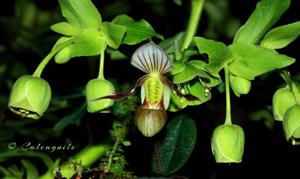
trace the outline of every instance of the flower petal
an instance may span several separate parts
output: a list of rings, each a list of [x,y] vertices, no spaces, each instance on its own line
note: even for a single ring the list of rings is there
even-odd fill
[[[162,74],[166,73],[172,69],[172,62],[164,50],[152,42],[150,42],[138,48],[133,54],[131,60],[131,64],[142,71],[146,73],[154,72],[158,72]]]

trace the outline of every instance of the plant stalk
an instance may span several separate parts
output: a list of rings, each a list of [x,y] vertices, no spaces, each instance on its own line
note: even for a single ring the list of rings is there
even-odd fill
[[[228,125],[232,124],[231,117],[231,109],[230,92],[229,75],[229,71],[228,67],[229,68],[227,64],[224,66],[225,78],[225,85],[226,101],[226,115],[225,124],[230,124]]]
[[[104,38],[101,43],[101,49],[100,56],[99,69],[99,73],[97,79],[102,79],[102,80],[106,79],[104,77],[104,66],[105,54],[106,44]]]
[[[184,35],[180,50],[181,52],[188,47],[196,33],[203,9],[205,1],[206,0],[191,0],[191,11],[187,28]]]
[[[45,67],[55,54],[56,54],[61,50],[71,44],[75,41],[75,38],[72,38],[67,41],[60,44],[52,50],[50,52],[41,62],[38,66],[34,72],[32,76],[36,77],[40,77]]]
[[[110,154],[109,153],[109,158],[107,166],[105,167],[105,171],[103,172],[107,173],[109,172],[111,167],[114,155],[116,152],[118,148],[119,143],[120,145],[120,140],[118,137],[115,142],[112,150]]]

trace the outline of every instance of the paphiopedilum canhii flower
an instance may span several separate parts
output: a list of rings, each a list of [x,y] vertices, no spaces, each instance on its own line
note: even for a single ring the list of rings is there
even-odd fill
[[[32,118],[35,119],[39,119],[47,109],[49,105],[51,98],[51,89],[47,81],[39,77],[35,77],[30,75],[25,75],[21,77],[14,83],[12,90],[10,94],[9,101],[8,105],[11,111],[24,117]]]
[[[135,67],[147,74],[139,78],[135,86],[129,93],[117,94],[112,94],[103,98],[113,98],[113,99],[125,97],[131,94],[135,91],[137,87],[141,86],[141,101],[142,105],[137,108],[135,115],[135,121],[138,128],[143,135],[147,137],[151,137],[158,133],[164,126],[167,119],[167,115],[166,111],[169,105],[170,99],[170,94],[172,90],[179,96],[183,96],[178,90],[164,75],[172,69],[172,62],[164,50],[152,42],[150,42],[138,48],[133,54],[131,60],[131,64]]]

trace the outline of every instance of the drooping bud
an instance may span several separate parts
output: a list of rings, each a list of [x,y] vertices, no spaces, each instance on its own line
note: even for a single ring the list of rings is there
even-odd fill
[[[115,89],[113,85],[110,81],[102,79],[93,79],[89,81],[86,86],[86,90],[87,108],[88,112],[92,113],[99,112],[102,110],[106,109],[111,106],[113,105],[114,101],[111,99],[105,99],[107,98],[102,99],[100,98],[109,95],[115,92]]]
[[[153,109],[143,108],[143,106],[141,106],[136,110],[135,117],[135,121],[138,128],[143,135],[147,137],[151,137],[158,133],[164,126],[166,122],[167,116],[167,114],[165,110],[163,109]]]
[[[59,51],[55,56],[55,62],[59,64],[63,64],[69,61],[71,58],[72,49],[70,45],[66,47]]]
[[[213,135],[211,141],[211,145],[213,154],[217,163],[238,163],[242,161],[242,158],[244,150],[244,142],[245,138],[243,130],[240,126],[236,125],[226,124],[222,125],[220,125],[214,130]]]
[[[248,94],[251,88],[251,81],[248,80],[242,77],[236,76],[231,74],[229,78],[231,87],[234,92],[237,96],[240,96],[240,94]]]
[[[51,89],[47,81],[46,81],[39,77],[34,77],[30,75],[25,75],[21,77],[20,77],[14,84],[11,92],[8,105],[11,111],[25,117],[36,119],[39,119],[44,113],[47,109],[49,105],[51,98]]]
[[[292,142],[293,145],[296,145],[300,144],[300,105],[298,104],[296,104],[288,109],[284,117],[283,122],[283,127],[285,135],[287,140]]]
[[[289,108],[296,104],[296,102],[293,94],[289,87],[283,87],[285,88],[281,88],[276,91],[273,96],[273,113],[275,120],[280,121],[282,121],[286,113]]]

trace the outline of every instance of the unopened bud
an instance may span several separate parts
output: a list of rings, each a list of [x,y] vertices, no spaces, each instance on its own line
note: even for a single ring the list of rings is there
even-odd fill
[[[39,77],[34,77],[30,75],[26,75],[21,77],[14,83],[12,90],[10,94],[9,103],[8,105],[11,111],[25,117],[36,119],[39,119],[47,109],[49,105],[51,98],[51,89],[49,85],[46,81]]]
[[[213,152],[215,159],[217,163],[237,163],[241,162],[244,150],[244,142],[245,138],[243,130],[240,126],[236,125],[226,124],[224,125],[220,125],[214,130],[213,135],[211,141],[212,152]]]
[[[100,111],[112,106],[114,102],[112,99],[105,99],[107,98],[101,99],[101,98],[105,96],[109,95],[115,92],[115,89],[113,85],[110,81],[102,79],[92,79],[87,83],[86,88],[87,109],[90,113],[100,112]]]

